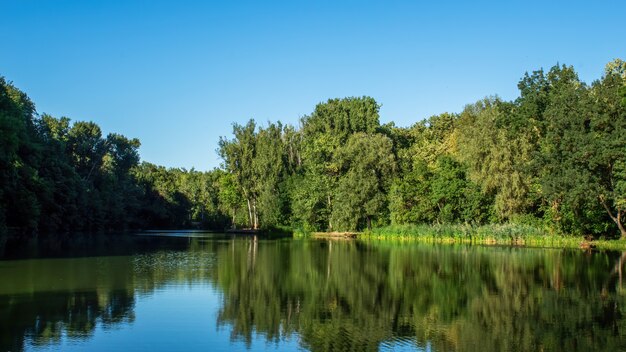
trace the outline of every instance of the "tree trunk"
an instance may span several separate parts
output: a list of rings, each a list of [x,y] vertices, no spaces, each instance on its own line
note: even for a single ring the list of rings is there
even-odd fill
[[[252,227],[253,225],[252,209],[250,200],[248,197],[247,202],[248,209],[249,221],[249,227]]]
[[[371,217],[368,215],[366,219],[367,219],[367,226],[368,230],[370,230],[371,232],[372,228],[371,221]]]
[[[624,210],[620,209],[617,209],[617,216],[614,216],[610,209],[606,203],[604,197],[601,197],[600,200],[601,203],[607,212],[611,219],[615,222],[618,227],[620,231],[620,238],[625,240],[626,236],[626,230],[623,224],[622,223],[622,217],[624,214]]]
[[[258,216],[256,204],[256,199],[254,199],[252,204],[253,210],[254,221],[254,225],[253,229],[258,229]]]
[[[329,231],[333,231],[331,230],[333,229],[331,220],[332,216],[332,206],[330,194],[328,194],[327,197],[328,201],[329,215],[328,221]]]

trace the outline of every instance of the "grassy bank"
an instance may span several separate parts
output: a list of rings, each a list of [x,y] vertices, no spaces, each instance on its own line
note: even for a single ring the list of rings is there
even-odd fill
[[[391,226],[373,229],[359,234],[360,239],[399,241],[416,241],[430,243],[457,243],[497,245],[519,245],[537,247],[547,247],[578,248],[582,246],[591,246],[599,249],[626,250],[626,240],[595,240],[587,243],[582,236],[568,236],[550,232],[530,225],[504,224],[479,226],[463,225],[413,225]]]

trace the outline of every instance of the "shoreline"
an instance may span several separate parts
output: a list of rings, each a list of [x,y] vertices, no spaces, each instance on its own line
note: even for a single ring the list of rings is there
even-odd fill
[[[457,244],[475,245],[492,246],[505,246],[535,248],[561,248],[565,249],[600,250],[609,250],[626,251],[626,240],[596,240],[588,241],[582,238],[577,237],[535,238],[537,237],[520,238],[505,240],[500,240],[493,238],[457,238],[450,236],[441,236],[437,237],[431,236],[382,235],[360,234],[355,239],[366,241],[413,243],[448,244],[452,245]]]
[[[495,225],[472,226],[468,225],[408,225],[383,227],[361,232],[316,232],[303,235],[294,233],[294,237],[307,237],[323,239],[353,239],[367,241],[394,242],[407,243],[413,242],[439,244],[462,244],[492,246],[505,246],[539,248],[563,248],[589,250],[611,250],[626,251],[626,239],[599,239],[589,240],[581,236],[575,236],[552,233],[530,225],[499,224]]]

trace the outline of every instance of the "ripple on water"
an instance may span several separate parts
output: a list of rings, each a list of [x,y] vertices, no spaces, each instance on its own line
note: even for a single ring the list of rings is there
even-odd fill
[[[395,337],[392,339],[383,341],[380,346],[379,351],[392,351],[396,352],[411,351],[430,352],[433,351],[431,344],[427,341],[425,345],[419,345],[414,337]]]

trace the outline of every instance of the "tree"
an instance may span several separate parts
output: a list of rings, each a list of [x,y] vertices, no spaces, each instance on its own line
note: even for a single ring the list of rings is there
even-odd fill
[[[237,124],[233,124],[233,128],[234,140],[229,140],[225,138],[220,138],[218,152],[224,161],[223,165],[226,171],[233,174],[238,188],[240,189],[247,204],[249,221],[248,226],[254,229],[258,228],[257,195],[257,179],[255,175],[254,160],[256,156],[256,124],[254,120],[251,120],[244,126]]]
[[[34,124],[35,107],[27,95],[0,76],[0,186],[0,234],[6,232],[7,226],[17,228],[29,232],[36,231],[41,209],[36,195],[41,191],[41,181],[37,172],[38,163],[41,157],[40,148]]]
[[[99,181],[96,186],[100,193],[101,201],[103,206],[104,226],[111,229],[126,229],[130,227],[138,227],[140,222],[136,215],[141,208],[140,199],[140,190],[129,172],[139,164],[139,155],[138,150],[140,143],[138,139],[129,139],[120,134],[110,133],[102,143],[106,149],[102,160],[102,164],[97,173]]]
[[[229,214],[231,221],[231,227],[236,228],[238,221],[238,213],[241,208],[245,207],[244,203],[245,201],[241,195],[235,177],[232,173],[223,172],[219,174],[218,183],[218,187],[219,191],[218,196],[220,209],[224,214]]]
[[[425,162],[414,164],[411,169],[403,172],[401,176],[395,179],[390,189],[389,198],[390,217],[393,224],[407,224],[432,223],[437,216],[436,211],[431,203],[431,185],[432,173],[428,166]]]
[[[450,113],[444,113],[439,115],[435,115],[415,125],[411,128],[414,138],[414,142],[411,147],[411,156],[413,161],[424,162],[431,166],[435,164],[439,156],[452,154],[457,143],[457,131],[456,126],[458,122],[458,116]]]
[[[68,138],[68,146],[76,169],[79,175],[87,182],[92,182],[103,163],[103,158],[107,151],[108,147],[107,141],[102,138],[102,133],[100,127],[96,124],[92,122],[84,122],[80,121],[75,123],[69,131]]]
[[[547,92],[546,105],[540,125],[541,134],[538,157],[538,173],[542,194],[549,207],[547,214],[567,233],[598,234],[606,231],[600,219],[602,211],[597,202],[598,174],[589,168],[591,141],[590,120],[593,108],[587,86],[580,82],[573,68],[564,66],[554,66],[546,77],[549,88]]]
[[[430,188],[430,203],[434,205],[437,213],[436,223],[456,223],[460,222],[481,224],[487,221],[490,214],[488,198],[484,197],[479,191],[477,185],[467,180],[464,168],[462,167],[460,163],[449,156],[441,156],[437,161],[436,166],[433,172]]]
[[[159,228],[179,228],[189,225],[189,214],[192,207],[192,202],[178,188],[177,183],[181,170],[177,169],[167,169],[164,167],[144,162],[132,170],[133,176],[141,190],[141,202],[142,206],[139,213],[140,218],[144,220],[145,226]]]
[[[590,114],[591,120],[586,121],[589,136],[585,139],[584,157],[593,176],[592,180],[596,182],[598,187],[594,187],[595,195],[608,215],[618,228],[622,238],[626,238],[626,229],[624,225],[624,216],[626,212],[626,155],[623,150],[626,145],[626,105],[623,101],[626,78],[626,64],[619,59],[607,64],[604,77],[600,81],[594,82],[590,92],[594,111]]]
[[[62,232],[80,228],[81,220],[80,210],[84,205],[81,201],[80,195],[85,185],[76,171],[68,152],[67,144],[69,136],[70,118],[64,117],[58,119],[48,114],[43,114],[38,122],[38,132],[43,144],[42,152],[47,156],[41,159],[38,172],[44,184],[44,191],[38,194],[42,209],[38,227],[41,231]]]
[[[255,208],[259,218],[260,226],[265,227],[270,227],[283,224],[288,215],[288,207],[287,209],[288,196],[282,187],[286,178],[286,163],[285,147],[283,143],[283,127],[281,123],[274,124],[270,122],[266,128],[260,128],[256,136],[256,155],[253,161],[253,165],[256,181],[256,188],[255,193],[257,197],[255,201]]]
[[[107,147],[107,155],[109,155],[111,164],[110,169],[119,176],[122,177],[126,176],[132,168],[138,165],[140,159],[138,149],[141,144],[137,138],[129,139],[122,135],[114,133],[112,133],[107,136],[105,144]]]
[[[521,214],[528,210],[532,204],[530,194],[532,190],[532,181],[526,171],[528,163],[532,160],[531,147],[522,128],[518,128],[518,134],[508,131],[513,128],[515,121],[511,116],[510,109],[497,98],[488,98],[466,107],[460,116],[458,124],[458,145],[456,153],[459,159],[468,166],[470,179],[480,185],[483,193],[495,196],[495,211],[500,219],[507,219],[517,214]]]
[[[360,227],[361,222],[365,221],[367,228],[372,229],[372,220],[384,219],[387,208],[387,195],[390,183],[396,168],[392,142],[388,137],[378,133],[370,134],[359,132],[350,136],[346,145],[338,151],[337,160],[341,169],[336,195],[336,203],[331,216],[339,229],[356,230]]]
[[[336,155],[338,150],[347,143],[351,135],[360,132],[370,134],[375,133],[380,126],[379,121],[379,106],[374,99],[367,97],[360,98],[331,99],[324,103],[318,104],[311,115],[303,118],[301,122],[302,138],[302,178],[302,182],[316,185],[310,190],[317,192],[309,195],[314,200],[304,207],[296,206],[294,210],[306,210],[309,214],[302,214],[294,213],[295,217],[301,219],[315,219],[315,223],[309,223],[305,225],[320,230],[332,230],[337,228],[333,223],[335,193],[339,186],[339,180],[342,171],[340,163]],[[326,223],[325,226],[315,224]]]

